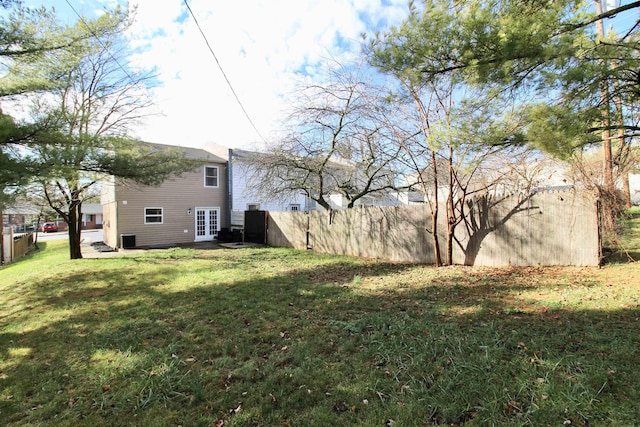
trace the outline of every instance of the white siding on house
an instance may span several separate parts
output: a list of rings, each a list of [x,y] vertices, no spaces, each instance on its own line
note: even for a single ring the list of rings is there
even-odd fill
[[[629,184],[632,204],[636,205],[640,205],[640,174],[629,174]]]
[[[252,173],[250,167],[235,161],[232,177],[233,181],[232,188],[232,209],[236,211],[246,211],[249,204],[259,204],[260,210],[279,211],[289,211],[290,204],[297,204],[301,206],[305,206],[305,197],[303,194],[287,197],[283,196],[278,198],[268,198],[256,193],[251,187],[251,177]]]
[[[261,195],[252,185],[256,178],[250,161],[259,161],[262,154],[243,150],[229,150],[229,163],[231,170],[232,180],[231,193],[232,225],[241,226],[240,213],[247,209],[251,205],[259,205],[259,209],[274,212],[304,211],[323,210],[317,203],[309,198],[302,192],[274,198]],[[399,204],[396,194],[389,194],[366,196],[355,202],[355,206],[386,206]],[[348,202],[341,194],[331,194],[324,197],[333,209],[342,209],[347,208]],[[352,164],[347,161],[333,158],[334,162],[344,162],[347,166]]]
[[[372,206],[395,206],[404,204],[399,193],[390,193],[386,194],[369,195],[359,198],[354,204],[355,207]],[[349,201],[341,194],[332,194],[324,196],[334,210],[347,209]],[[320,207],[319,210],[323,210]]]
[[[253,179],[253,170],[250,165],[234,157],[230,159],[232,170],[231,202],[232,216],[231,226],[241,226],[241,213],[248,209],[250,205],[259,205],[259,210],[276,211],[281,212],[290,211],[292,205],[297,205],[303,210],[307,208],[309,204],[304,194],[292,195],[288,197],[269,198],[259,194],[251,185]]]

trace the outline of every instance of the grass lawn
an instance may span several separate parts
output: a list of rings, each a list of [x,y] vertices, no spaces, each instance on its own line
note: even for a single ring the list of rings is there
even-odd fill
[[[0,425],[111,426],[386,426],[474,425],[521,426],[632,426],[640,419],[640,264],[618,263],[599,268],[440,268],[320,255],[307,252],[278,249],[210,250],[174,249],[118,258],[69,261],[66,242],[40,243],[41,250],[0,270]]]
[[[633,207],[627,211],[627,213],[622,219],[620,223],[619,232],[621,235],[617,247],[610,251],[609,258],[612,262],[619,262],[640,261],[640,207]]]

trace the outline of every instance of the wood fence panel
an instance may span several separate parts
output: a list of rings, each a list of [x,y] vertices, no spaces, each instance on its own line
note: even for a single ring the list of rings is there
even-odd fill
[[[424,204],[405,206],[385,207],[379,208],[382,212],[385,220],[386,232],[382,238],[385,246],[384,258],[396,261],[405,261],[423,263],[431,263],[435,262],[431,245],[427,243],[429,239],[426,231],[430,218]]]
[[[269,246],[293,248],[303,250],[307,248],[307,244],[308,216],[305,212],[270,212],[268,216],[268,237],[267,242]]]
[[[572,191],[542,192],[528,196],[480,197],[470,201],[465,221],[457,226],[453,254],[454,264],[493,266],[577,265],[584,266],[598,265],[600,251],[595,200],[576,191]],[[433,249],[431,215],[427,204],[384,207],[369,207],[327,212],[311,212],[308,216],[309,245],[315,252],[432,264],[436,262]],[[271,245],[302,248],[303,222],[294,218],[301,213],[283,213],[274,214]],[[438,232],[443,260],[446,252],[446,215],[440,215]],[[281,235],[283,240],[275,239]]]
[[[11,228],[7,228],[3,235],[4,239],[2,247],[4,252],[4,259],[5,263],[9,263],[18,259],[24,256],[28,253],[30,247],[33,242],[33,233],[29,232],[15,237]]]
[[[30,244],[33,243],[33,233],[29,233],[23,235],[18,238],[14,238],[14,242],[13,243],[14,247],[13,256],[13,261],[26,255],[29,249]]]
[[[513,196],[487,202],[479,199],[474,201],[476,209],[473,213],[472,227],[462,227],[457,235],[464,244],[456,253],[455,262],[460,264],[490,266],[515,265],[519,266],[552,265],[599,265],[599,244],[596,206],[594,200],[573,191],[561,192],[541,192],[526,198],[520,198]],[[481,211],[487,207],[491,210],[488,215]]]

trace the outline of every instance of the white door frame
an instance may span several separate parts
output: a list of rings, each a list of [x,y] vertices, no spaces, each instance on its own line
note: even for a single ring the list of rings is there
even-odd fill
[[[216,238],[220,229],[220,207],[194,207],[195,215],[195,241],[210,241]]]

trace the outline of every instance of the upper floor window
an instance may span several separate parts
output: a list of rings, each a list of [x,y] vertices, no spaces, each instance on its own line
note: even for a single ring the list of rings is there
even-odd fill
[[[163,224],[163,208],[152,207],[154,208],[144,208],[144,224]]]
[[[298,204],[291,204],[290,207],[290,211],[294,212],[295,211],[300,211],[300,205]]]
[[[204,180],[205,182],[205,187],[218,187],[218,167],[210,166],[205,166],[204,172],[205,174]]]

